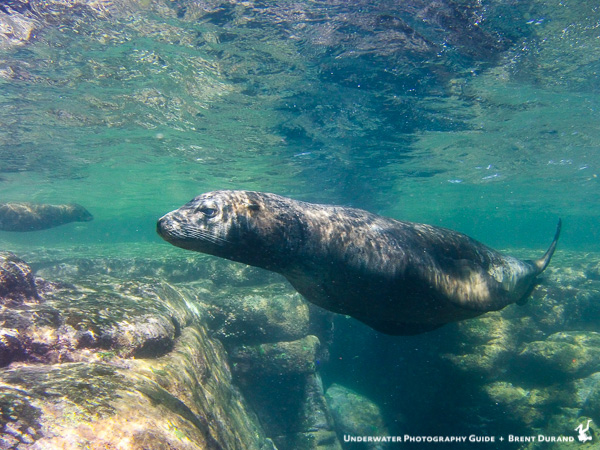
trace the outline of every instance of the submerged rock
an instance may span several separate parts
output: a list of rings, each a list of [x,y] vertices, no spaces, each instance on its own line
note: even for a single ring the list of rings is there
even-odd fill
[[[10,329],[0,329],[0,367],[5,367],[15,360],[23,359],[25,354],[25,350],[21,340],[20,334],[18,330]]]
[[[41,299],[38,293],[34,277],[30,267],[15,255],[8,252],[0,252],[0,322],[2,326],[0,330],[0,367],[4,367],[13,361],[24,359],[27,352],[28,340],[22,334],[25,328],[32,322],[33,316],[30,310],[42,309],[39,304]]]
[[[233,267],[222,272],[205,260],[194,261],[188,271],[181,259],[137,258],[83,258],[75,253],[71,256],[58,252],[35,255],[38,274],[61,281],[52,283],[38,277],[31,286],[37,286],[38,298],[23,298],[22,304],[0,309],[0,363],[0,418],[0,442],[23,448],[110,448],[124,445],[132,449],[173,449],[228,448],[298,450],[341,450],[317,371],[322,353],[320,339],[311,332],[330,338],[331,324],[327,317],[311,311],[300,297],[282,284],[273,284],[273,277]],[[23,279],[34,280],[30,268],[22,262],[20,273],[30,274]],[[194,273],[203,273],[202,280],[188,282]],[[161,279],[186,281],[174,285]]]
[[[293,374],[309,374],[316,371],[316,357],[319,345],[319,339],[315,336],[310,335],[296,341],[261,344],[253,346],[245,346],[234,347],[230,354],[235,371],[240,374],[246,374],[250,373],[254,376],[281,376]]]
[[[85,362],[54,365],[20,366],[0,372],[0,414],[7,419],[0,433],[5,441],[24,444],[35,444],[36,448],[110,448],[124,445],[132,449],[155,448],[190,449],[221,448],[242,448],[261,449],[272,448],[241,396],[231,384],[224,353],[218,343],[210,341],[201,327],[190,327],[185,329],[175,352],[151,362],[147,360],[114,360],[110,362]]]
[[[566,377],[571,378],[582,378],[600,370],[600,333],[590,332],[561,332],[553,334],[543,341],[528,342],[518,356],[517,362],[525,370],[537,374],[542,372],[544,379],[560,380]]]
[[[254,377],[250,374],[239,380],[242,391],[256,412],[267,433],[273,440],[279,450],[341,450],[341,445],[334,430],[333,420],[326,402],[322,382],[317,372],[305,374],[289,374],[282,376],[264,376],[259,373]]]
[[[84,249],[79,249],[74,255],[62,249],[53,249],[25,254],[38,275],[45,278],[75,281],[83,278],[104,275],[120,279],[133,279],[152,278],[172,283],[192,282],[201,283],[212,290],[219,290],[219,286],[236,287],[240,286],[251,287],[262,286],[277,279],[277,275],[254,267],[232,264],[224,261],[212,260],[202,256],[173,253],[169,252],[152,254],[145,246],[131,244],[114,248],[108,255],[102,256],[87,253]],[[112,251],[122,256],[116,258],[112,255]]]
[[[596,423],[600,423],[600,372],[597,372],[586,378],[578,380],[574,383],[575,403],[578,407],[577,412],[582,416],[586,416],[592,418]],[[594,426],[594,430],[598,430],[598,428]]]
[[[339,435],[361,436],[388,436],[389,434],[384,422],[383,416],[379,407],[371,400],[346,387],[336,384],[332,384],[327,390],[325,395],[333,416],[336,428]],[[365,443],[367,449],[378,449],[387,448],[386,444],[382,443]]]
[[[292,293],[287,290],[282,291],[278,286],[268,285],[264,287],[251,289],[247,294],[213,297],[206,306],[210,319],[209,324],[218,337],[228,343],[243,342],[247,344],[254,342],[264,343],[296,340],[306,336],[309,331],[309,309],[306,302],[297,293]]]
[[[299,420],[297,423],[299,427],[292,429],[290,435],[284,436],[285,440],[274,437],[279,447],[283,450],[288,447],[291,450],[301,449],[312,450],[341,450],[341,446],[336,436],[334,428],[334,423],[326,400],[322,383],[320,376],[316,373],[308,375],[304,380],[304,383],[298,383],[302,389],[304,394],[302,399],[299,403]]]
[[[570,393],[564,393],[561,386],[554,386],[542,388],[525,388],[506,381],[498,381],[486,385],[484,389],[492,400],[510,411],[512,415],[511,419],[522,425],[538,427],[544,425],[547,418],[544,411],[550,409],[570,400]]]
[[[0,252],[0,305],[7,307],[18,305],[27,300],[39,300],[39,296],[37,291],[34,277],[31,268],[22,260],[15,255],[9,252]]]
[[[457,324],[458,330],[461,336],[462,345],[456,346],[452,349],[454,353],[445,353],[443,357],[451,362],[460,371],[472,373],[481,373],[489,377],[497,376],[514,352],[516,345],[516,335],[514,331],[514,323],[502,317],[501,313],[490,313],[477,320],[467,321]]]
[[[11,256],[5,259],[6,273],[20,277],[5,277],[4,286],[17,286],[6,295],[13,303],[11,308],[0,306],[0,361],[5,368],[0,370],[0,441],[3,448],[119,448],[124,445],[130,449],[157,448],[183,449],[238,448],[265,450],[274,448],[243,397],[232,382],[227,354],[219,341],[209,336],[194,293],[188,289],[150,280],[138,281],[119,279],[100,275],[77,279],[77,284],[37,282],[44,287],[33,301],[33,276],[25,263]]]
[[[120,282],[97,277],[82,281],[80,285],[44,283],[38,279],[44,286],[44,295],[34,302],[0,309],[0,318],[3,322],[4,328],[0,354],[5,354],[0,360],[4,366],[14,360],[49,363],[87,360],[97,356],[99,351],[109,351],[123,357],[155,357],[166,353],[172,349],[176,338],[183,327],[194,321],[194,312],[187,307],[188,297],[195,298],[193,294],[179,291],[164,283],[132,282]],[[5,355],[12,348],[11,358]]]
[[[320,377],[317,370],[326,353],[319,338],[329,339],[331,325],[329,316],[324,316],[318,311],[313,311],[302,298],[287,287],[268,282],[263,286],[242,285],[239,293],[230,289],[214,289],[200,300],[202,310],[206,312],[215,336],[222,340],[228,350],[234,378],[257,414],[267,433],[273,440],[279,450],[341,450],[325,398]],[[319,333],[319,337],[309,333]]]

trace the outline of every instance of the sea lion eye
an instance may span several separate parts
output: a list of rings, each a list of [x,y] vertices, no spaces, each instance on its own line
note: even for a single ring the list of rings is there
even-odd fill
[[[199,210],[205,217],[210,218],[214,217],[217,213],[219,211],[215,208],[207,206],[202,206],[204,207],[200,207]]]

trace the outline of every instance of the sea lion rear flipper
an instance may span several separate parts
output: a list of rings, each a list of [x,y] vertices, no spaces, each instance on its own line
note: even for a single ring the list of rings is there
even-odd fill
[[[559,218],[554,238],[549,248],[542,258],[531,262],[536,266],[537,272],[538,275],[544,271],[548,265],[554,253],[560,234],[562,226],[562,220]]]

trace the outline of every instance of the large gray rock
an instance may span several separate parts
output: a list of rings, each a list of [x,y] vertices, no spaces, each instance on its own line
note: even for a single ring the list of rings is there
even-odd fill
[[[34,277],[30,267],[22,260],[15,255],[9,252],[0,252],[0,305],[9,307],[21,304],[27,300],[31,301],[40,300],[35,283]]]
[[[341,450],[316,369],[324,352],[316,333],[331,338],[330,318],[314,311],[290,288],[259,271],[232,264],[220,265],[205,259],[191,260],[144,254],[135,248],[139,255],[122,254],[122,258],[96,257],[56,250],[31,254],[39,271],[35,280],[30,267],[19,259],[18,266],[24,284],[40,293],[36,296],[20,296],[10,309],[0,305],[0,361],[5,367],[0,370],[0,416],[10,418],[0,429],[2,444],[24,448],[108,448],[124,441],[130,448],[175,449],[224,448],[299,450]],[[45,281],[39,275],[51,278],[54,282]]]
[[[293,341],[261,344],[249,346],[244,345],[236,347],[230,352],[231,360],[237,373],[241,375],[264,376],[283,376],[314,373],[316,369],[316,357],[319,346],[319,341],[317,337],[309,335],[301,339]]]
[[[528,342],[518,356],[518,362],[529,372],[544,372],[544,378],[554,378],[560,380],[564,378],[582,378],[600,370],[600,333],[588,331],[580,332],[561,332],[553,334],[543,341]]]
[[[489,313],[478,319],[461,322],[457,325],[461,338],[465,343],[461,346],[454,346],[451,353],[445,353],[442,357],[450,362],[460,371],[466,373],[480,373],[486,376],[494,376],[505,366],[509,358],[514,354],[517,336],[514,331],[516,327],[514,323],[506,319],[498,312]]]
[[[268,434],[272,438],[280,450],[342,450],[333,427],[333,422],[324,395],[321,379],[317,372],[317,358],[320,342],[316,336],[309,335],[297,340],[250,345],[236,345],[231,348],[230,355],[234,374],[247,398],[257,413]]]
[[[260,343],[290,341],[305,337],[309,332],[310,319],[309,308],[306,303],[299,294],[283,290],[279,286],[268,285],[250,288],[239,295],[225,295],[218,297],[213,297],[206,307],[210,318],[209,323],[216,336],[230,344],[241,342],[248,344],[253,342]]]
[[[341,445],[334,429],[333,420],[326,402],[321,379],[318,373],[313,372],[305,374],[289,374],[282,376],[274,376],[266,377],[259,373],[253,377],[249,374],[239,380],[242,391],[256,412],[267,433],[273,440],[279,450],[341,450]]]
[[[326,391],[326,399],[328,403],[339,435],[360,436],[389,436],[380,408],[371,400],[346,387],[336,384],[332,384]],[[365,443],[365,447],[373,450],[378,449],[387,448],[387,444],[383,443]]]
[[[75,449],[84,447],[96,449],[111,448],[126,445],[129,449],[160,448],[180,449],[237,448],[268,449],[273,448],[237,390],[232,386],[223,351],[218,344],[209,340],[204,329],[197,327],[188,327],[183,332],[174,352],[155,360],[124,360],[116,358],[106,362],[96,361],[47,365],[18,366],[0,372],[0,415],[8,419],[0,429],[0,436],[5,444],[17,445],[21,448],[52,448]]]
[[[246,448],[259,450],[275,448],[232,381],[227,354],[219,341],[209,336],[194,293],[184,287],[176,287],[163,282],[128,280],[100,275],[77,279],[77,284],[36,282],[44,287],[39,295],[35,294],[31,273],[26,264],[12,258],[5,273],[23,275],[9,279],[18,281],[5,296],[13,302],[10,308],[0,305],[0,359],[5,367],[0,372],[0,441],[3,448],[54,448],[75,449],[84,447],[97,449],[126,447],[133,449],[171,449]]]

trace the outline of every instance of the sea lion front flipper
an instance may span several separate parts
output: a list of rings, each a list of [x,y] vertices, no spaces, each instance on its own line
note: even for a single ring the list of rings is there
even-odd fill
[[[436,276],[429,281],[438,289],[442,291],[448,300],[457,307],[466,310],[485,312],[501,309],[514,301],[499,282],[474,261],[467,259],[460,259],[444,258],[442,266],[446,276]]]

